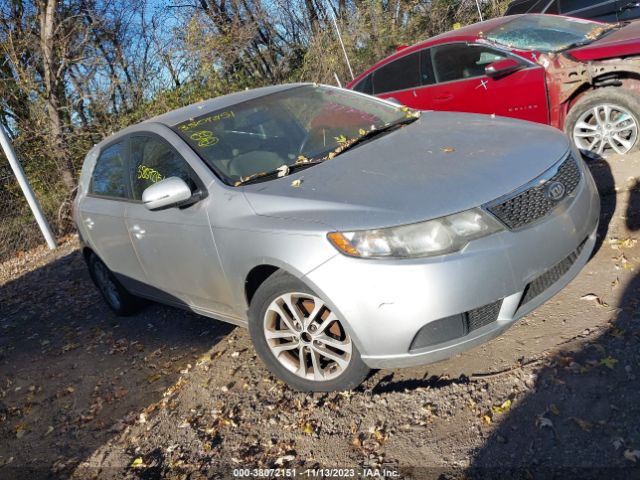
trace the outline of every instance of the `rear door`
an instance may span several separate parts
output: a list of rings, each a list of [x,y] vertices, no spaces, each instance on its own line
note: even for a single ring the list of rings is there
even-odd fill
[[[126,139],[121,139],[102,148],[95,164],[87,194],[78,205],[78,213],[91,246],[96,253],[127,289],[136,290],[141,282],[146,280],[132,246],[124,218],[124,212],[131,199],[126,172],[128,144]]]
[[[393,99],[406,106],[419,109],[423,108],[418,99],[415,90],[421,85],[420,72],[420,56],[419,52],[413,52],[392,61],[380,67],[372,73],[372,87],[374,95],[387,99]]]
[[[542,123],[548,123],[548,111],[544,69],[538,65],[530,63],[515,55],[484,45],[457,42],[432,47],[422,52],[422,72],[432,69],[434,82],[417,89],[416,93],[419,103],[430,109],[491,114],[516,118]],[[492,79],[485,75],[485,67],[494,62],[506,58],[512,58],[524,64],[522,69],[499,79]]]
[[[155,211],[148,210],[141,202],[143,192],[146,188],[163,179],[171,177],[180,177],[196,191],[206,192],[205,186],[192,167],[168,141],[154,133],[146,132],[131,135],[131,158],[129,172],[133,202],[127,205],[125,215],[127,227],[134,247],[147,278],[149,287],[145,294],[168,303],[189,305],[211,312],[228,313],[230,296],[210,226],[207,208],[210,202],[222,200],[208,197],[186,208],[171,208]]]

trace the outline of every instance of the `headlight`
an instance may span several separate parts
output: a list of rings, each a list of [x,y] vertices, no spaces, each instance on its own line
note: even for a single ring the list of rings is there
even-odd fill
[[[374,230],[345,232],[333,232],[328,234],[329,241],[341,252],[351,256],[369,258],[391,258],[396,257],[405,258],[434,256],[461,250],[472,240],[489,235],[503,229],[499,222],[478,208],[424,222],[408,225]]]

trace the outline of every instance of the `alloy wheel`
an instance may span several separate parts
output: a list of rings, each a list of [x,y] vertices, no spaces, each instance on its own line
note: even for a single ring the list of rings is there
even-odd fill
[[[601,155],[612,150],[619,154],[624,154],[630,151],[636,143],[638,135],[638,123],[635,117],[626,108],[612,104],[599,104],[581,114],[572,131],[574,142],[579,149],[594,152]]]
[[[340,376],[349,366],[352,356],[352,342],[338,318],[322,300],[310,294],[296,292],[283,294],[277,297],[271,302],[264,315],[263,330],[267,345],[278,362],[299,377],[314,381],[326,381]]]

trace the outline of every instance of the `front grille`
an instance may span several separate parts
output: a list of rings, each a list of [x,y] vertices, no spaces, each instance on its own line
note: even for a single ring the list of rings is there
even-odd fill
[[[565,161],[555,171],[551,170],[531,182],[531,187],[504,200],[488,205],[487,209],[510,229],[519,229],[544,217],[559,203],[572,193],[580,182],[581,174],[577,163],[570,154]],[[564,197],[557,201],[548,197],[546,184],[551,181],[560,182],[565,186],[565,192]]]
[[[571,268],[579,256],[583,249],[586,242],[586,238],[575,251],[547,271],[536,278],[525,288],[525,292],[519,305],[524,305],[546,291],[550,287],[563,277]]]
[[[502,303],[502,299],[498,301],[467,312],[467,319],[468,333],[487,325],[497,320]]]

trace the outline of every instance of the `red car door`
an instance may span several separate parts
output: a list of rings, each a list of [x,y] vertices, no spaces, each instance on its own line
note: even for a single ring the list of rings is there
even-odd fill
[[[493,114],[548,124],[548,109],[544,70],[541,66],[530,63],[514,55],[483,45],[460,43],[452,43],[429,48],[421,51],[421,72],[423,79],[426,72],[432,71],[433,82],[415,89],[407,104],[413,108]],[[522,69],[500,78],[489,78],[485,73],[485,68],[492,63],[507,58],[513,58],[522,63]]]

